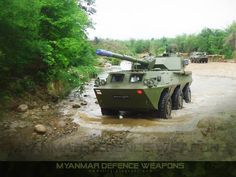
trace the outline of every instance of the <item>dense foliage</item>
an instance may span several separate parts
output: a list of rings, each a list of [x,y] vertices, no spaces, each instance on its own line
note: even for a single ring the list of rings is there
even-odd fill
[[[19,92],[23,90],[34,89],[36,85],[47,85],[48,83],[56,81],[65,82],[72,86],[76,85],[80,82],[79,77],[75,77],[78,72],[78,67],[84,66],[88,68],[84,73],[90,73],[94,60],[94,52],[90,44],[87,39],[86,33],[86,29],[92,25],[88,15],[94,12],[93,6],[94,0],[37,0],[1,0],[0,3],[0,86],[0,90],[5,90]]]
[[[174,52],[189,53],[196,51],[203,51],[209,54],[215,54],[224,55],[226,59],[232,58],[232,57],[236,58],[236,22],[233,22],[228,28],[224,30],[204,28],[199,34],[193,34],[187,35],[185,34],[177,36],[174,38],[166,38],[164,37],[160,39],[142,40],[135,40],[133,39],[125,41],[115,41],[119,47],[115,47],[112,44],[115,42],[112,40],[104,40],[96,38],[94,41],[98,47],[108,47],[105,49],[114,49],[114,51],[123,53],[127,52],[129,54],[130,52],[134,55],[138,53],[149,53],[156,56],[162,53],[167,49]],[[121,46],[127,50],[120,50]],[[113,48],[109,47],[109,44],[113,46]]]

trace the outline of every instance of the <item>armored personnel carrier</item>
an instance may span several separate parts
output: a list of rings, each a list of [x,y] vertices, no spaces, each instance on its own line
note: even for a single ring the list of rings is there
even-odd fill
[[[181,109],[183,106],[183,99],[187,103],[191,102],[191,93],[190,86],[192,82],[192,72],[188,71],[185,71],[185,66],[188,65],[188,61],[175,56],[164,55],[163,57],[155,58],[147,58],[146,60],[136,59],[132,57],[98,49],[95,54],[102,56],[112,57],[132,62],[132,69],[123,71],[111,72],[105,80],[98,78],[95,81],[95,86],[94,90],[103,115],[118,115],[120,111],[145,112],[149,112],[153,111],[159,117],[167,119],[171,117],[171,113],[172,109]]]
[[[208,57],[205,52],[194,52],[190,55],[190,59],[192,63],[208,63]]]

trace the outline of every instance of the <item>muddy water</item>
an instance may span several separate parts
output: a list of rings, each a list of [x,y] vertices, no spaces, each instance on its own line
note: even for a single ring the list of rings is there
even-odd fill
[[[172,132],[191,131],[195,129],[199,121],[204,118],[217,116],[226,112],[234,112],[236,107],[236,74],[236,64],[218,63],[210,63],[205,65],[197,64],[191,64],[186,70],[193,70],[193,82],[191,86],[192,94],[192,101],[189,105],[185,103],[183,110],[172,111],[172,119],[167,120],[159,119],[152,115],[145,114],[133,115],[127,115],[122,119],[118,119],[118,116],[109,117],[101,115],[99,104],[96,104],[96,98],[93,90],[94,80],[93,80],[85,86],[85,90],[83,99],[89,104],[77,110],[71,108],[71,103],[66,99],[62,111],[66,114],[70,114],[76,123],[85,128],[99,131],[118,131],[141,132]],[[106,68],[106,71],[115,71],[121,69],[118,67]],[[72,92],[69,99],[73,98],[76,92]],[[107,73],[102,73],[99,77],[106,77]],[[126,66],[127,63],[122,63],[122,67]]]

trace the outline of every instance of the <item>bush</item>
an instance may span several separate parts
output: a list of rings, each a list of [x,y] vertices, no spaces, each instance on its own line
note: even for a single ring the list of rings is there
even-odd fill
[[[96,75],[98,71],[93,67],[91,66],[87,66],[89,67],[73,67],[71,68],[66,71],[62,70],[56,72],[54,76],[55,76],[53,80],[49,82],[47,86],[49,94],[55,96],[63,97],[67,95],[73,88],[78,87],[82,85],[91,78],[95,76]]]

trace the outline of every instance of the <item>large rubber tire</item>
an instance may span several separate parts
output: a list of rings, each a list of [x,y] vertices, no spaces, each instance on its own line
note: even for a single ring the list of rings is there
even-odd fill
[[[165,92],[161,95],[158,106],[159,114],[160,117],[165,119],[169,119],[171,118],[172,104],[171,98],[168,92]]]
[[[113,110],[104,108],[101,108],[101,111],[102,115],[118,115],[118,111]]]
[[[183,94],[181,89],[180,88],[176,88],[172,96],[172,108],[175,110],[182,109],[183,107]]]
[[[183,99],[184,99],[186,103],[190,103],[191,101],[191,90],[188,84],[184,89],[183,92]]]

